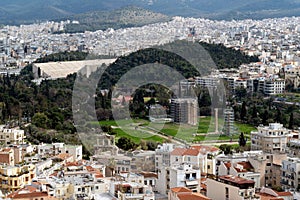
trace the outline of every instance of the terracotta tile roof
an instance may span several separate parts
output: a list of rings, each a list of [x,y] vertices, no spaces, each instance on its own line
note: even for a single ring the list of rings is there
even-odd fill
[[[171,153],[171,155],[183,156],[185,155],[194,156],[198,156],[200,152],[197,149],[193,148],[185,149],[187,148],[175,148]]]
[[[292,196],[294,195],[290,192],[280,192],[274,191],[280,196]]]
[[[94,176],[97,178],[103,178],[104,177],[102,173],[97,169],[96,169],[91,166],[85,166],[87,170],[88,171],[96,175]]]
[[[158,178],[158,175],[156,173],[152,172],[141,172],[140,174],[144,176],[144,178]]]
[[[253,171],[254,169],[250,162],[246,161],[248,162],[238,162],[237,164],[242,166],[243,168],[241,169],[237,167],[235,167],[235,169],[238,173],[242,172],[246,172]]]
[[[245,179],[240,177],[230,175],[227,175],[223,176],[219,176],[220,179],[228,181],[233,183],[240,184],[252,184],[256,183],[254,181]]]
[[[83,163],[75,162],[68,162],[64,165],[67,167],[74,166],[81,166],[82,164]]]
[[[171,191],[175,193],[184,192],[193,192],[191,190],[185,187],[173,187],[175,188],[171,188]]]
[[[209,198],[199,193],[189,193],[191,194],[181,193],[183,194],[179,194],[177,195],[180,200],[210,200]]]
[[[171,155],[175,155],[182,156],[186,150],[185,148],[175,148],[171,153]]]
[[[284,200],[284,199],[279,197],[275,197],[271,195],[263,193],[256,193],[260,196],[260,200]]]
[[[65,160],[73,156],[71,155],[66,153],[62,153],[56,156],[55,157],[60,159]]]
[[[193,148],[197,149],[200,153],[205,154],[211,152],[218,152],[219,150],[219,148],[213,146],[203,145],[192,145],[192,149]]]
[[[45,192],[38,192],[22,193],[15,192],[13,193],[7,196],[9,197],[7,198],[16,199],[31,198],[36,197],[34,198],[39,197],[46,197],[49,195]]]
[[[32,186],[25,186],[25,187],[14,192],[8,195],[7,198],[16,199],[32,198],[45,197],[49,197],[48,193],[46,192],[41,192],[37,190],[38,189]],[[56,199],[55,197],[54,199]]]
[[[186,151],[182,154],[185,155],[194,156],[198,156],[199,155],[199,151],[197,149],[189,148],[191,149],[186,149]]]

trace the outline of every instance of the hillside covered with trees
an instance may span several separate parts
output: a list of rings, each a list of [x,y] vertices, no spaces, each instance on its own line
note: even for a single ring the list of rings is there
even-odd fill
[[[73,125],[72,106],[72,93],[75,80],[80,75],[72,74],[65,78],[54,80],[44,80],[39,86],[32,82],[32,65],[29,65],[22,71],[20,76],[0,76],[0,119],[1,123],[7,123],[32,122],[32,125],[27,128],[27,139],[33,142],[61,142],[78,143],[79,141],[75,133],[76,131]],[[188,62],[177,55],[161,50],[150,48],[131,53],[130,55],[121,57],[107,68],[99,83],[99,88],[96,93],[96,100],[95,104],[98,117],[99,120],[112,119],[111,106],[110,102],[111,98],[111,92],[114,85],[124,73],[136,66],[148,63],[159,63],[170,66],[187,78],[200,75]],[[168,106],[168,99],[173,94],[157,85],[150,85],[139,92],[135,93],[141,96],[135,96],[133,102],[130,106],[133,115],[144,118],[146,114],[141,116],[141,109],[145,109],[146,102],[141,102],[142,97],[150,95],[148,89],[155,90],[151,95],[156,96],[159,101],[164,105]],[[47,56],[36,61],[38,62],[81,60],[87,58],[87,54],[78,52],[64,52]],[[242,55],[247,58],[243,58],[248,62],[252,59],[237,51],[233,51],[222,46],[213,46],[207,45],[205,47],[214,59],[222,58],[213,54],[217,52],[215,49],[221,49],[225,57],[238,57]],[[210,106],[210,102],[202,96],[201,105],[204,107]],[[232,58],[231,67],[238,67],[240,61]],[[220,61],[216,60],[221,65],[217,66],[222,68],[224,60]],[[107,93],[100,92],[100,89],[108,89]],[[97,76],[97,72],[92,75]]]

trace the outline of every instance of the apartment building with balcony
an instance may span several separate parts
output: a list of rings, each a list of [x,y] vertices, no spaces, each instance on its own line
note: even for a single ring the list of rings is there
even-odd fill
[[[284,128],[282,124],[278,123],[270,123],[269,126],[261,126],[257,127],[258,131],[252,131],[251,134],[251,150],[261,150],[266,153],[276,153],[285,152],[285,151],[287,147],[288,137],[291,132],[291,130]]]
[[[155,200],[155,195],[153,191],[152,190],[151,186],[146,186],[142,183],[137,182],[117,181],[113,181],[110,183],[110,187],[109,191],[110,195],[118,199],[119,200],[133,200],[131,199],[138,200]]]
[[[247,180],[251,180],[255,182],[255,188],[259,188],[261,187],[260,182],[260,173],[256,171],[252,165],[249,161],[242,161],[240,162],[229,162],[221,163],[220,167],[220,171],[219,175],[221,176],[226,175],[231,175],[247,179]]]
[[[170,157],[171,153],[174,149],[175,148],[175,144],[169,143],[163,143],[162,145],[158,145],[156,149],[155,150],[155,171],[159,171],[157,170],[163,167],[167,167],[170,166]]]
[[[286,190],[291,190],[295,191],[295,190],[299,191],[300,189],[300,159],[298,158],[294,158],[288,157],[287,159],[282,161],[282,165],[281,170],[282,170],[281,179],[282,188]]]
[[[207,197],[209,198],[219,200],[217,199],[232,200],[243,200],[247,198],[253,200],[257,200],[261,199],[255,194],[255,189],[254,187],[255,183],[254,181],[231,175],[226,175],[224,176],[220,176],[216,178],[207,178]]]
[[[30,184],[33,179],[34,177],[35,179],[36,173],[35,166],[31,164],[30,165],[18,166],[0,166],[0,187],[2,191],[7,192],[13,192],[24,187],[26,185]]]
[[[179,165],[172,165],[172,167],[168,167],[160,169],[158,173],[157,189],[159,193],[167,195],[170,190],[170,188],[177,187],[186,187],[192,191],[195,192],[200,192],[200,182],[201,176],[200,169],[197,167],[190,164],[187,164],[183,163]]]
[[[0,143],[7,145],[14,144],[23,144],[26,137],[24,133],[24,130],[20,130],[19,128],[8,128],[4,125],[1,125],[0,128]]]
[[[285,80],[283,79],[279,79],[279,78],[277,79],[269,79],[265,80],[264,85],[264,94],[267,95],[273,95],[280,94],[284,93],[285,89]]]
[[[41,143],[43,144],[37,145],[37,150],[38,154],[42,156],[49,157],[55,156],[61,154],[68,154],[72,155],[74,161],[77,161],[82,160],[82,145],[67,145],[63,143],[57,143],[47,144]]]
[[[198,85],[202,87],[214,88],[218,86],[220,83],[220,79],[218,77],[210,76],[205,76],[201,77],[195,77],[195,81],[196,85]]]

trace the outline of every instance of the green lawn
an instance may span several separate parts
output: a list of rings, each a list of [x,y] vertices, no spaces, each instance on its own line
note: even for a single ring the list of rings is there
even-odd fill
[[[184,140],[188,142],[210,140],[223,140],[238,139],[240,132],[245,132],[247,137],[249,137],[251,131],[256,130],[256,128],[250,125],[237,122],[235,122],[236,129],[237,134],[232,136],[207,134],[209,132],[214,132],[214,123],[215,121],[213,117],[201,117],[199,123],[198,127],[189,125],[182,124],[182,125],[171,123],[161,124],[151,123],[147,120],[141,119],[133,119],[133,121],[126,120],[110,121],[102,121],[98,124],[103,125],[115,126],[116,138],[117,139],[123,136],[131,138],[134,142],[138,144],[141,139],[146,140],[150,140],[159,142],[163,142],[165,139],[161,137],[150,134],[148,127],[153,128],[163,133],[168,136],[175,137]],[[223,126],[223,119],[219,119],[219,131],[221,131]],[[99,122],[92,122],[91,122],[91,124],[95,124]]]
[[[113,130],[117,133],[116,136],[116,141],[121,137],[126,137],[131,139],[137,144],[139,144],[141,140],[153,141],[163,143],[165,141],[164,138],[162,138],[158,136],[152,136],[145,138],[136,137],[130,133],[129,135],[127,131],[126,132],[119,128]]]
[[[222,135],[216,135],[210,134],[208,135],[199,135],[195,136],[194,140],[192,141],[205,141],[218,140],[222,140],[227,141],[232,139],[235,140],[239,138],[239,136],[240,135],[236,134],[231,137],[232,136]]]
[[[186,125],[182,125],[170,123],[164,125],[163,129],[159,129],[159,130],[167,135],[181,139],[182,139],[189,142],[195,141],[214,140],[223,140],[238,139],[240,131],[241,132],[245,132],[247,137],[249,135],[252,130],[256,130],[256,128],[250,125],[241,123],[235,122],[236,129],[237,134],[235,134],[231,137],[232,136],[220,135],[205,135],[209,132],[214,132],[215,128],[215,121],[214,117],[201,117],[199,121],[198,129],[194,126]],[[224,120],[220,118],[219,121],[219,125],[218,130],[221,131],[224,123]],[[152,128],[158,128],[154,126],[162,126],[160,125],[151,124]],[[194,135],[195,133],[199,134],[195,137]]]
[[[98,123],[102,126],[114,126],[114,132],[116,132],[116,140],[117,140],[121,137],[127,137],[131,139],[137,144],[139,144],[141,140],[147,140],[159,142],[164,142],[165,140],[164,138],[154,135],[153,135],[149,133],[143,129],[139,128],[139,126],[145,126],[151,123],[147,120],[141,119],[133,119],[133,121],[125,120],[119,120],[117,121],[111,120],[96,122],[90,122],[90,124],[95,125]]]
[[[257,130],[256,127],[253,126],[248,124],[244,124],[237,122],[235,122],[235,126],[237,127],[239,132],[244,132],[248,135],[250,135],[251,131],[255,131]]]

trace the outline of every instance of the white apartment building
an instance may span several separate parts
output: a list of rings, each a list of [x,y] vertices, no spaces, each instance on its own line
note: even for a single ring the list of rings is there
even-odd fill
[[[264,85],[264,94],[269,95],[273,95],[280,94],[284,93],[285,89],[285,80],[283,79],[267,79],[269,80],[265,80]]]
[[[54,143],[50,144],[43,144],[37,145],[37,151],[39,155],[44,156],[54,156],[62,153],[65,154],[65,153],[68,154],[72,155],[72,156],[75,162],[76,161],[82,160],[82,145],[67,145],[63,143]]]
[[[171,166],[178,164],[185,163],[190,164],[192,165],[200,168],[201,172],[205,173],[214,174],[216,169],[215,168],[215,161],[214,157],[218,154],[219,150],[218,148],[210,146],[202,145],[194,144],[196,145],[193,145],[189,148],[176,148],[171,152],[170,161]]]
[[[195,192],[200,192],[200,182],[201,176],[200,169],[197,167],[190,164],[182,163],[184,164],[176,165],[172,165],[172,167],[164,168],[160,169],[158,173],[157,189],[159,193],[167,195],[170,190],[170,188],[179,187],[186,187],[192,191]]]
[[[288,159],[282,161],[282,165],[281,170],[282,170],[281,183],[284,190],[291,190],[295,191],[295,190],[299,191],[300,189],[300,159],[298,158],[294,158],[288,157]]]
[[[118,181],[112,181],[110,184],[109,191],[110,195],[114,197],[119,200],[133,200],[131,199],[138,200],[155,200],[155,195],[153,191],[152,190],[151,186],[146,186],[142,183],[138,182]]]
[[[255,187],[254,189],[255,182],[251,180],[248,180],[240,177],[229,175],[225,175],[227,176],[219,176],[217,179],[207,178],[207,197],[216,200],[243,200],[248,198],[249,199],[257,200],[261,199],[259,197],[255,195]]]
[[[291,132],[291,130],[284,128],[282,124],[278,123],[270,123],[269,126],[261,126],[257,127],[258,131],[252,131],[251,134],[251,150],[262,150],[263,152],[270,153],[281,152],[285,152],[285,151],[287,147],[288,136]]]
[[[254,169],[254,168],[249,161],[242,161],[240,162],[222,162],[219,167],[219,176],[230,175],[231,175],[247,179],[247,180],[251,180],[255,182],[255,188],[259,188],[261,187],[260,182],[260,173],[255,171],[258,169]]]
[[[5,125],[1,125],[0,128],[0,141],[1,143],[6,145],[15,144],[23,144],[26,137],[24,133],[24,130],[20,130],[19,128],[6,128],[6,126]]]
[[[205,76],[201,77],[195,77],[195,81],[196,85],[198,85],[202,87],[206,87],[210,88],[213,87],[217,87],[220,82],[220,79],[216,77],[210,76]]]
[[[162,145],[158,145],[155,151],[155,170],[157,171],[163,167],[171,166],[170,165],[170,155],[173,150],[174,150],[175,146],[175,144],[169,143],[163,143]]]

